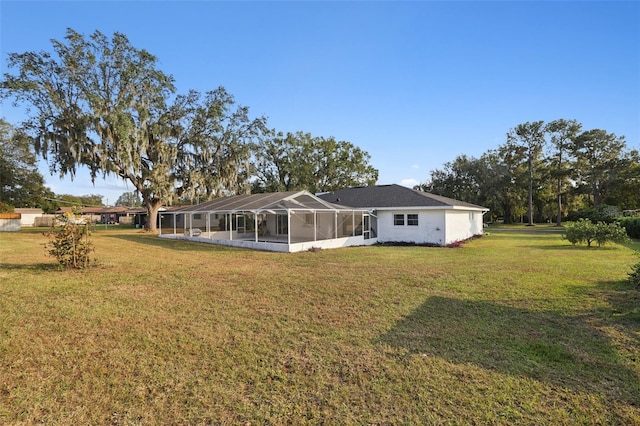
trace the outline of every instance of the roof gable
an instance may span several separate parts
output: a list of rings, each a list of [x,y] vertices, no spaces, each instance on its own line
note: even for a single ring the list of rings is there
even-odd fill
[[[329,202],[352,207],[363,208],[405,208],[409,207],[450,208],[463,208],[487,210],[486,208],[450,198],[416,190],[395,184],[389,185],[381,185],[362,187],[347,188],[319,195],[320,198]]]

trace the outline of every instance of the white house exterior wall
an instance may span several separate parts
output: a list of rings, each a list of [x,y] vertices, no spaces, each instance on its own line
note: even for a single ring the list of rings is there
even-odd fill
[[[445,245],[445,210],[411,210],[400,209],[396,210],[377,210],[378,242],[402,242],[420,244],[430,244]],[[408,226],[406,223],[406,214],[418,214],[418,226]],[[394,214],[401,214],[405,215],[405,226],[400,226],[394,225]]]
[[[468,239],[476,235],[482,234],[483,230],[482,223],[482,212],[478,211],[458,210],[448,210],[446,214],[446,235],[445,244],[449,244]]]
[[[39,214],[35,213],[21,213],[21,220],[20,222],[22,227],[33,227],[36,219],[37,218],[42,216],[42,213]]]
[[[466,211],[457,211],[451,210],[446,213],[446,233],[445,244],[449,244],[458,241],[464,240],[473,236],[470,222],[469,220],[470,212]]]
[[[474,236],[483,234],[484,230],[484,212],[480,211],[481,212],[475,211],[473,213],[473,217],[471,222],[472,224],[472,231]]]
[[[375,239],[364,239],[363,235],[348,237],[288,244],[261,241],[259,242],[243,240],[215,239],[210,239],[206,237],[189,237],[179,234],[168,234],[166,235],[159,235],[160,238],[195,241],[199,242],[252,249],[279,252],[295,252],[306,251],[312,249],[329,249],[356,246],[374,245],[379,240]]]

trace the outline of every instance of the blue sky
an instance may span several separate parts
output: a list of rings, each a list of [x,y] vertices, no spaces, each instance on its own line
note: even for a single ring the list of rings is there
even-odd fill
[[[160,69],[174,76],[180,93],[192,89],[206,91],[222,85],[256,116],[267,115],[269,127],[285,132],[301,131],[351,142],[371,154],[371,164],[380,171],[378,184],[397,183],[410,186],[428,179],[430,172],[461,154],[479,156],[503,143],[508,130],[522,122],[562,118],[579,120],[585,129],[600,128],[626,137],[630,148],[640,148],[640,2],[517,2],[452,1],[370,2],[328,2],[106,1],[0,1],[0,48],[2,72],[6,72],[7,53],[50,49],[50,39],[63,39],[67,26],[87,35],[97,29],[110,36],[116,31],[126,34],[133,45],[158,56]],[[57,193],[100,194],[111,203],[131,187],[112,178],[91,184],[83,172],[73,181],[50,176],[46,167],[42,168],[48,185]],[[20,122],[21,114],[4,101],[0,115],[13,123]]]

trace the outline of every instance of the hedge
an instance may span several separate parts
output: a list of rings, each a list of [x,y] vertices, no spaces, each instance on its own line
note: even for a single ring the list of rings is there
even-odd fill
[[[640,217],[623,217],[618,219],[621,226],[625,228],[628,235],[632,238],[640,239]]]

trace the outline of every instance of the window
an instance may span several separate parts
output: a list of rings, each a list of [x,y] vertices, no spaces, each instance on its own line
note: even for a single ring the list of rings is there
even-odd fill
[[[201,218],[201,214],[193,214],[193,219],[196,220],[200,220]]]
[[[394,225],[397,226],[404,226],[404,214],[394,214]]]
[[[418,214],[407,214],[407,225],[410,226],[418,226],[419,222],[418,221]]]

